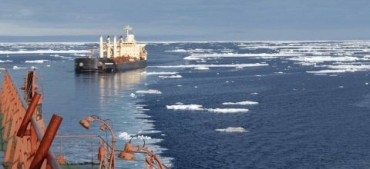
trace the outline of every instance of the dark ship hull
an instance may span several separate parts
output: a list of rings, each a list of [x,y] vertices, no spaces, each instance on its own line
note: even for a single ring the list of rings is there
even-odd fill
[[[91,73],[98,72],[102,73],[115,72],[119,72],[132,70],[146,67],[148,65],[147,64],[146,60],[142,60],[127,62],[118,63],[113,60],[114,59],[102,58],[98,58],[100,59],[94,58],[78,58],[76,59],[75,60],[75,72],[78,73]]]

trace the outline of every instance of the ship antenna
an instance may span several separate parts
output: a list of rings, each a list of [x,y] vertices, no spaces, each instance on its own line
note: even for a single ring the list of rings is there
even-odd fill
[[[132,26],[131,28],[128,24],[124,29],[125,33],[126,31],[126,35],[127,37],[132,30]]]

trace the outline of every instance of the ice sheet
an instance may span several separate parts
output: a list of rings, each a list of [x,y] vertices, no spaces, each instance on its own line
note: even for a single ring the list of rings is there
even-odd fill
[[[228,128],[219,129],[215,129],[215,131],[223,132],[234,133],[243,133],[248,131],[242,127],[226,127]]]
[[[158,66],[152,66],[150,67],[163,68],[201,68],[199,67],[204,68],[236,68],[253,67],[268,66],[268,64],[264,63],[252,63],[250,64],[217,64],[219,65],[213,64],[198,64],[191,65],[193,64],[185,65],[176,65]]]
[[[221,103],[224,105],[257,105],[258,103],[259,102],[251,101],[242,101],[238,102],[227,102]]]
[[[158,90],[152,89],[148,89],[150,90],[140,90],[136,91],[136,93],[141,94],[162,94],[162,92]]]

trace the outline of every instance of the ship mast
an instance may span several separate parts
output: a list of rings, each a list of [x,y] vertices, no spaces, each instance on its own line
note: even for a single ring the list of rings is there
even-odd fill
[[[126,38],[129,34],[130,33],[132,32],[132,26],[131,28],[128,24],[124,29],[124,32],[126,32]]]

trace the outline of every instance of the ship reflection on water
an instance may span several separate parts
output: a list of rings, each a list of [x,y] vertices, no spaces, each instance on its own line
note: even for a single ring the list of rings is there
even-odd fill
[[[82,89],[83,87],[84,90],[98,88],[100,91],[99,95],[104,96],[118,96],[124,91],[130,90],[131,89],[136,85],[145,80],[145,76],[142,76],[142,73],[145,72],[145,69],[136,69],[138,70],[133,70],[125,72],[109,73],[104,74],[92,73],[80,74],[76,74],[75,78],[76,80],[76,89]]]
[[[91,111],[98,114],[103,114],[107,111],[113,111],[114,108],[119,108],[124,104],[132,103],[133,101],[130,95],[131,93],[135,93],[134,89],[135,90],[139,84],[140,84],[145,80],[145,76],[141,74],[146,70],[144,69],[131,70],[133,71],[102,74],[97,73],[85,74],[75,74],[75,97],[78,101],[80,106],[87,111]]]
[[[137,70],[129,71],[125,72],[121,72],[112,74],[100,74],[98,75],[98,79],[100,86],[100,95],[118,96],[124,91],[130,89],[144,80],[145,76],[141,76],[143,71],[144,73],[145,69],[139,69]]]

